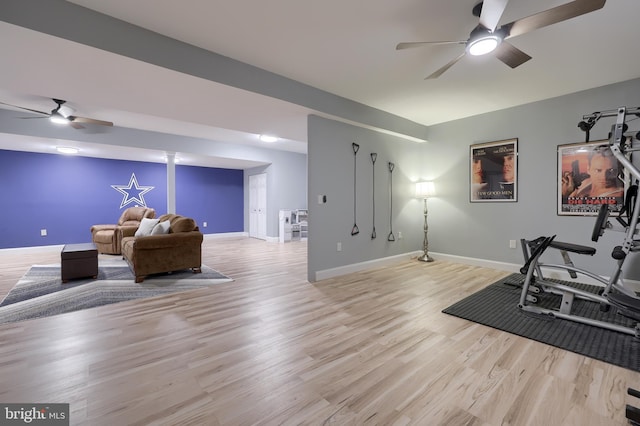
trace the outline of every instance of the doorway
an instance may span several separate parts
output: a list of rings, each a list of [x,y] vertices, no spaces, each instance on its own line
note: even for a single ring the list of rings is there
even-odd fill
[[[267,190],[267,176],[265,172],[260,174],[249,176],[249,237],[266,240],[266,228],[267,198],[266,194]]]

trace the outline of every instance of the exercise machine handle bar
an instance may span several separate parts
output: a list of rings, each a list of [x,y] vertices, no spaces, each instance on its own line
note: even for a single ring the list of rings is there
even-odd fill
[[[640,114],[640,107],[636,107],[627,109],[626,107],[621,107],[614,110],[608,110],[600,112],[596,112],[589,114],[583,116],[583,120],[598,120],[603,117],[611,117],[618,116],[621,110],[625,110],[625,114],[636,114],[636,115]]]

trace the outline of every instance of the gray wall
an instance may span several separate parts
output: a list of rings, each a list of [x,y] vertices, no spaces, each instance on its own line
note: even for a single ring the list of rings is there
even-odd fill
[[[519,240],[556,234],[558,240],[593,246],[598,250],[594,257],[574,256],[575,265],[609,277],[615,265],[610,255],[613,247],[621,243],[624,234],[610,230],[595,244],[590,240],[596,217],[557,216],[557,145],[584,142],[586,135],[576,127],[584,114],[616,108],[620,106],[637,107],[640,103],[640,80],[633,80],[565,96],[429,127],[428,143],[418,144],[316,116],[309,117],[309,193],[310,227],[308,279],[314,281],[316,272],[419,250],[422,246],[422,202],[413,198],[413,181],[434,179],[438,195],[429,200],[429,234],[430,252],[503,263],[513,266],[523,263]],[[504,140],[518,137],[518,201],[506,203],[470,203],[469,198],[469,152],[471,144]],[[390,243],[385,240],[388,232],[388,195],[385,163],[390,160],[396,163],[394,174],[394,232],[402,231],[405,239]],[[371,165],[367,157],[371,151],[379,152],[376,167],[376,225],[378,239],[371,241]],[[357,223],[360,229],[359,236],[350,236],[353,219],[353,164],[352,141],[362,146],[358,156]],[[613,121],[603,119],[591,132],[591,140],[606,139]],[[640,280],[640,264],[632,256],[625,265],[625,277]],[[318,194],[327,194],[328,204],[317,205]],[[509,249],[509,240],[518,240],[517,249]],[[343,252],[336,252],[336,242],[342,242]],[[561,262],[556,252],[549,260]],[[629,128],[638,130],[640,126],[631,122]]]
[[[430,222],[430,240],[433,251],[463,256],[517,264],[523,262],[519,244],[517,250],[509,249],[508,240],[557,234],[557,240],[595,246],[597,251],[596,257],[575,256],[575,265],[585,267],[599,274],[611,275],[614,265],[610,255],[613,246],[620,244],[624,234],[608,230],[597,244],[590,241],[595,217],[557,216],[557,145],[584,142],[585,134],[576,127],[584,114],[616,108],[622,106],[634,107],[640,105],[640,80],[634,80],[456,121],[430,127],[429,145],[425,147],[425,167],[432,171],[441,195],[431,203]],[[469,144],[496,141],[518,137],[518,185],[518,203],[469,203]],[[591,132],[591,140],[606,139],[614,119],[602,120]],[[639,279],[640,275],[634,272],[629,277]],[[630,127],[637,130],[640,126],[630,123]],[[632,258],[626,267],[634,267]]]
[[[423,202],[414,198],[414,182],[425,179],[422,155],[427,153],[420,144],[366,129],[312,115],[308,118],[309,205],[308,280],[315,281],[316,272],[352,264],[414,251],[422,247],[423,235]],[[395,242],[386,241],[390,230],[390,203],[388,162],[393,162],[395,166],[392,176],[393,187],[392,220]],[[353,237],[351,231],[354,224],[354,157],[352,143],[360,144],[360,148],[356,156],[356,222],[361,232]],[[373,225],[373,198],[375,189],[375,217],[376,239],[371,239]],[[373,188],[373,167],[370,152],[377,152],[375,167],[375,188]],[[328,201],[324,204],[318,204],[318,195],[326,195]],[[337,242],[342,243],[342,251],[337,251]],[[401,231],[403,238],[398,238]]]

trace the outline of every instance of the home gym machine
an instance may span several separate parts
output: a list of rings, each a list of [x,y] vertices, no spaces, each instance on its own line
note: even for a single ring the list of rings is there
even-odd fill
[[[541,237],[531,241],[521,240],[525,263],[520,272],[525,276],[521,291],[518,307],[525,311],[573,321],[628,334],[640,339],[640,297],[623,282],[622,267],[629,254],[640,250],[639,230],[640,198],[637,184],[640,179],[640,170],[632,164],[628,154],[633,151],[633,137],[624,136],[628,129],[626,122],[628,116],[640,117],[640,108],[631,108],[621,107],[616,110],[597,112],[584,116],[578,127],[587,133],[601,118],[616,117],[616,122],[612,127],[608,144],[613,154],[633,180],[633,184],[628,188],[625,198],[625,204],[614,222],[609,220],[610,209],[606,203],[601,205],[592,234],[592,241],[596,242],[606,229],[623,231],[625,235],[622,244],[613,249],[612,256],[615,262],[615,267],[611,276],[607,278],[575,266],[571,260],[570,253],[591,256],[596,253],[595,248],[576,244],[554,241],[555,236]],[[597,304],[602,312],[608,312],[612,307],[618,313],[632,320],[633,326],[629,326],[629,321],[617,323],[591,318],[573,311],[576,298]],[[565,270],[574,279],[581,275],[588,277],[597,282],[599,291],[593,292],[546,278],[543,274],[543,269]],[[559,304],[558,308],[544,308],[536,305],[540,293],[558,294]],[[550,248],[560,251],[564,264],[545,263],[541,259],[542,254]]]

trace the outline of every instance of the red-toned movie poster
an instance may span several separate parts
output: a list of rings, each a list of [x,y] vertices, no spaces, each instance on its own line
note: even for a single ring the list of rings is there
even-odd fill
[[[626,182],[624,170],[622,166],[612,153],[607,140],[601,140],[593,142],[563,145],[558,146],[558,215],[597,215],[602,204],[609,204],[611,212],[619,212],[623,205]]]
[[[517,202],[517,139],[512,139],[501,141],[470,145],[470,202]]]

